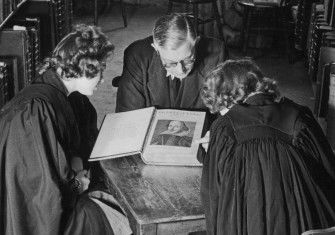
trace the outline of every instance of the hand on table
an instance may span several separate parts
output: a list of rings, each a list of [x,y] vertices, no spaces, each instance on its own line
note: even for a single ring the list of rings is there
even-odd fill
[[[80,194],[87,190],[90,183],[89,175],[89,171],[88,171],[84,169],[85,170],[82,170],[78,172],[77,173],[76,177],[79,181],[80,183],[80,187],[78,189],[78,193]]]

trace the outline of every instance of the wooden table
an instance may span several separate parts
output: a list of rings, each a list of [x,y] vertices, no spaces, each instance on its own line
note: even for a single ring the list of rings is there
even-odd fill
[[[135,155],[126,157],[101,161],[102,167],[107,177],[107,183],[110,191],[120,202],[126,211],[133,231],[137,235],[142,234],[146,235],[157,234],[188,234],[195,231],[205,231],[205,224],[204,213],[200,198],[201,167],[159,166],[145,165],[139,155]]]

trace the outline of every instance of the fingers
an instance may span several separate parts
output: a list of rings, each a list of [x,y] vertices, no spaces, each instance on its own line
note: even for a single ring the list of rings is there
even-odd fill
[[[81,183],[81,186],[79,190],[79,194],[80,194],[87,190],[89,186],[90,182],[90,179],[85,176],[84,176],[80,178],[79,179]]]
[[[199,139],[195,140],[195,143],[200,144],[201,144],[201,145],[206,152],[207,152],[210,139],[210,133],[211,132],[207,131],[204,137]]]
[[[200,144],[204,144],[209,143],[209,139],[210,138],[205,137],[195,140],[195,143]]]
[[[211,132],[207,131],[204,137],[203,137],[199,139],[195,140],[195,143],[201,144],[205,144],[209,143],[210,137],[210,133]]]

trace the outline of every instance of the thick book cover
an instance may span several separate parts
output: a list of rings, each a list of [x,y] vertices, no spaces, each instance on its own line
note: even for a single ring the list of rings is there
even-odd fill
[[[1,107],[9,100],[8,95],[8,80],[9,70],[9,66],[7,63],[3,62],[0,61],[0,107]]]
[[[329,142],[334,152],[335,150],[335,65],[332,65],[330,69],[329,88],[329,92],[328,107],[326,119],[327,119],[327,132],[326,134]]]
[[[17,58],[18,74],[19,79],[18,82],[18,88],[19,90],[25,87],[28,83],[27,78],[28,80],[28,70],[30,61],[27,57],[29,53],[28,48],[29,44],[28,37],[28,32],[25,30],[19,30],[5,29],[0,32],[0,56],[14,56]]]
[[[152,107],[126,112],[106,114],[89,161],[93,161],[113,158],[124,157],[136,154],[141,154],[142,159],[146,164],[161,165],[182,165],[197,166],[202,164],[197,159],[199,144],[194,140],[200,139],[204,124],[206,113],[199,111],[189,111],[170,109],[156,109]]]
[[[36,77],[37,73],[37,66],[36,66],[40,61],[41,63],[41,52],[40,54],[41,48],[40,42],[41,40],[40,35],[41,25],[39,17],[15,17],[7,23],[7,26],[10,27],[19,26],[24,27],[27,29],[29,38],[29,50],[33,53],[31,54],[32,60],[31,67],[32,73],[31,75],[32,79]]]
[[[18,82],[18,75],[17,58],[14,56],[0,56],[0,63],[6,63],[8,66],[8,98],[10,99],[14,97],[18,92],[19,91]]]

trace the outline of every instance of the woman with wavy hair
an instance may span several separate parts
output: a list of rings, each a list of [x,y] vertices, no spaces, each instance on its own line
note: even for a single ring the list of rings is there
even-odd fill
[[[286,98],[279,99],[279,91],[275,81],[265,77],[257,65],[249,59],[229,60],[221,64],[207,76],[202,91],[203,101],[212,112],[221,112],[221,116],[211,125],[209,143],[203,167],[202,185],[201,189],[207,223],[208,234],[224,234],[235,235],[239,234],[258,235],[297,235],[307,230],[326,228],[335,225],[335,156],[320,127],[307,107],[301,106]]]
[[[79,25],[74,31],[63,38],[56,47],[51,57],[46,59],[40,70],[40,74],[33,83],[22,90],[6,105],[0,110],[0,234],[62,234],[66,228],[69,213],[73,209],[77,196],[86,190],[90,181],[83,166],[85,160],[81,154],[81,142],[87,136],[80,136],[79,124],[68,97],[71,93],[78,92],[84,95],[91,95],[102,80],[102,76],[107,58],[113,50],[113,46],[99,28],[93,26]],[[78,222],[82,218],[81,223],[92,229],[101,226],[101,230],[95,234],[100,234],[104,232],[113,233],[109,227],[103,227],[103,223],[108,219],[100,220],[98,216],[93,217],[100,221],[84,220],[84,215],[80,214],[75,218]],[[91,209],[93,214],[100,215],[93,204],[82,203],[81,206]],[[81,234],[89,233],[93,234],[91,229],[81,230]],[[88,108],[83,120],[91,114]],[[73,231],[67,234],[79,234]],[[72,231],[75,226],[71,226]]]

